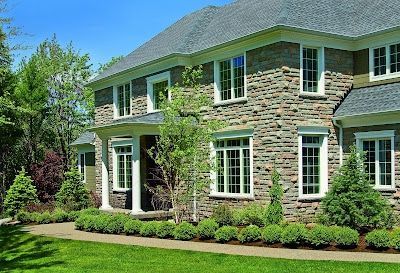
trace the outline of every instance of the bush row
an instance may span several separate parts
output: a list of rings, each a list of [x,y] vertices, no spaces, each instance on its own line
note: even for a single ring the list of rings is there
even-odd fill
[[[18,212],[14,218],[24,224],[34,223],[41,224],[57,223],[70,222],[74,222],[81,214],[99,215],[101,214],[100,210],[96,209],[88,209],[80,211],[75,211],[67,212],[60,209],[56,209],[52,212],[48,211],[40,212],[42,213],[36,212],[30,212],[22,210],[23,211]]]
[[[390,231],[384,229],[376,230],[375,230],[368,233],[365,238],[367,245],[370,247],[378,249],[383,249],[387,248],[392,247],[398,250],[400,250],[400,228],[398,228],[390,232]]]

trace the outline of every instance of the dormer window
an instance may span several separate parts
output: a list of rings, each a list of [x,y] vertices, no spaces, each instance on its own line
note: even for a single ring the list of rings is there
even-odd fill
[[[370,49],[370,81],[383,80],[398,77],[400,77],[400,43],[396,44],[393,44],[374,48]]]
[[[115,116],[118,117],[122,117],[131,115],[131,84],[129,83],[125,83],[127,84],[120,85],[116,87],[116,90],[114,94],[114,98],[116,114]]]
[[[158,74],[147,78],[147,103],[148,113],[154,112],[160,110],[161,97],[163,96],[171,100],[171,95],[169,91],[169,87],[171,86],[171,79],[170,72],[165,72],[160,74]]]

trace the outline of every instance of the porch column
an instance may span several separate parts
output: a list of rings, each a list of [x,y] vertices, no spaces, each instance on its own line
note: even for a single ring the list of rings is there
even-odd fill
[[[104,210],[108,210],[112,209],[109,202],[109,182],[108,161],[108,139],[102,139],[102,204],[101,209]]]
[[[132,138],[132,193],[132,214],[139,213],[137,212],[142,212],[141,205],[141,183],[140,170],[141,172],[140,165],[140,136],[138,135],[133,135]]]

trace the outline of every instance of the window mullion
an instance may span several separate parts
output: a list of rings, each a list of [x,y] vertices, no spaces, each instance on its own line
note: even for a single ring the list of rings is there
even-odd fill
[[[234,77],[234,73],[233,58],[230,60],[231,68],[231,99],[234,99],[235,98],[235,94],[234,89],[235,91],[234,81],[235,81]]]
[[[227,162],[228,162],[227,154],[227,150],[225,149],[223,150],[224,158],[224,192],[227,193],[228,193],[228,170],[227,166],[228,166]],[[224,143],[224,147],[226,144],[227,143]]]
[[[240,175],[240,194],[244,193],[245,192],[244,185],[244,156],[243,147],[241,143],[241,145],[239,154],[240,160]]]
[[[126,190],[127,186],[127,166],[128,162],[127,160],[127,156],[128,155],[124,154],[124,187]]]
[[[375,140],[375,184],[378,188],[380,185],[380,161],[379,144],[379,140]]]
[[[391,74],[390,67],[390,47],[388,44],[385,49],[386,53],[386,73],[387,75]]]

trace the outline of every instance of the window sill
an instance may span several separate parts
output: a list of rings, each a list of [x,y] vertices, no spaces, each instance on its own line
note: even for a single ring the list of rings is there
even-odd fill
[[[113,189],[113,193],[126,193],[130,191],[132,191],[132,189]]]
[[[375,76],[370,76],[370,82],[376,82],[386,80],[398,78],[400,77],[400,73],[398,72],[394,73],[386,74],[383,75]]]
[[[319,195],[321,196],[302,196],[297,198],[297,201],[302,202],[308,202],[306,201],[310,202],[321,201],[321,199],[325,196]]]
[[[254,196],[250,195],[244,195],[232,194],[216,193],[212,193],[208,195],[210,196],[208,197],[212,198],[227,199],[246,200],[255,200]]]
[[[304,92],[300,92],[300,93],[299,97],[301,98],[312,99],[324,99],[324,100],[328,99],[328,96],[324,94],[318,93]]]
[[[248,102],[248,98],[246,97],[242,98],[234,99],[223,101],[215,102],[214,105],[215,107],[220,106],[228,105],[232,104],[241,103],[246,103]]]
[[[132,115],[125,115],[127,116],[122,116],[114,117],[113,121],[114,120],[115,121],[121,120],[132,117]]]
[[[378,187],[374,187],[374,189],[380,192],[396,192],[397,190],[397,189],[393,187],[387,188]]]

